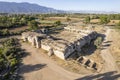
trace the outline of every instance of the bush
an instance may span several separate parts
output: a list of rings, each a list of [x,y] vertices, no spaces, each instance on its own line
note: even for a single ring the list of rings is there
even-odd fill
[[[85,23],[88,24],[86,23],[90,23],[91,18],[89,17],[91,16],[87,16],[85,19]]]
[[[67,21],[71,21],[71,20],[68,16],[66,19]]]
[[[38,22],[37,22],[34,20],[30,21],[29,20],[28,26],[29,26],[31,30],[37,30],[38,28]]]
[[[54,24],[57,26],[61,25],[61,21],[56,21]]]
[[[2,29],[4,30],[0,30],[0,36],[9,36],[10,34],[9,30],[7,29]]]
[[[95,48],[100,48],[102,43],[102,37],[98,37],[94,42],[94,45],[97,47]]]

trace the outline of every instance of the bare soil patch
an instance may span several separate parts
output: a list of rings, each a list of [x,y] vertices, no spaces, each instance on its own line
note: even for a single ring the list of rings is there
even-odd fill
[[[112,46],[111,44],[109,51],[110,49],[110,51],[114,57],[116,61],[116,63],[118,66],[120,70],[120,31],[118,30],[112,30],[111,32],[111,36],[109,38],[112,42]]]
[[[28,26],[20,26],[22,27],[12,28],[8,30],[11,32],[17,32],[25,30],[29,28]]]

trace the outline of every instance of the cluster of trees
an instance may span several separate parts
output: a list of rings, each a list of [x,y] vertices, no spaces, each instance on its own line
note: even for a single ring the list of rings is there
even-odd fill
[[[110,22],[110,18],[107,16],[100,16],[100,23],[102,24],[106,24]]]
[[[21,30],[16,32],[11,32],[7,29],[4,29],[0,30],[0,35],[1,37],[10,36],[17,35],[21,35],[22,32],[29,31],[30,29]]]
[[[41,14],[38,16],[43,17],[64,17],[68,14],[62,13],[64,14],[60,13],[62,14]]]
[[[0,36],[9,36],[10,34],[9,30],[7,29],[2,29],[4,30],[0,30]]]
[[[33,20],[28,22],[28,27],[29,25],[30,30],[37,30],[39,28],[38,25],[39,23],[37,21]]]
[[[22,56],[23,52],[21,50],[20,45],[17,39],[11,38],[12,39],[8,39],[2,42],[2,47],[0,47],[0,76],[1,74],[0,79],[3,80],[11,80],[11,78],[17,68],[18,63],[19,64],[21,56]]]
[[[108,14],[110,15],[104,14],[95,14],[90,18],[94,19],[98,19],[102,16],[106,16],[107,17],[111,20],[120,20],[120,14]]]
[[[19,27],[20,26],[27,25],[28,22],[36,19],[35,18],[35,17],[28,15],[11,15],[9,16],[0,16],[0,27],[1,29],[4,28]]]
[[[85,17],[85,23],[90,23],[90,20],[93,19],[100,19],[100,23],[102,24],[106,24],[110,22],[110,20],[120,20],[120,14],[108,14],[110,15],[104,14],[92,14],[94,15],[90,14],[92,15],[90,16]]]
[[[90,23],[91,18],[89,17],[91,16],[87,16],[85,19],[85,23],[88,24],[86,23]]]
[[[57,20],[59,21],[54,22],[54,25],[57,26],[61,25],[61,21]]]
[[[28,25],[30,27],[30,31],[32,28],[32,30],[36,30],[38,28],[38,24],[40,24],[36,21],[36,17],[38,16],[32,15],[1,15],[0,18],[0,36],[7,36],[19,34],[24,31],[20,31],[15,33],[11,33],[9,30],[9,28],[15,28],[20,27],[26,25]]]

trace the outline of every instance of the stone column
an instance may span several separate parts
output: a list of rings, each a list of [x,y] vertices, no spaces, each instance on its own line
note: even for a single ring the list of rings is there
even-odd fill
[[[35,44],[35,40],[36,39],[32,38],[32,46],[33,46],[37,45]]]
[[[35,38],[36,48],[40,48],[41,47],[40,40],[39,42],[37,35]]]
[[[48,54],[48,56],[52,56],[54,53],[52,48],[50,48]]]

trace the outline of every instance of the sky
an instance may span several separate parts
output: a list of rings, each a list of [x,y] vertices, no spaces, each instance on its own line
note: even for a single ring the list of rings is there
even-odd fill
[[[120,12],[120,0],[0,0],[0,1],[11,2],[26,2],[40,4],[38,5],[49,7],[56,9],[63,10],[77,10],[77,11],[81,10],[85,10],[100,11],[113,11]]]

